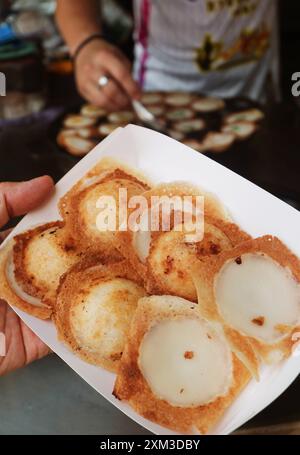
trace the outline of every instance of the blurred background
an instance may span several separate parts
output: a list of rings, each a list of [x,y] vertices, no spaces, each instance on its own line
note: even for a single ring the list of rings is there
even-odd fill
[[[68,51],[57,30],[54,19],[56,4],[55,0],[0,0],[0,71],[6,75],[7,95],[0,98],[0,181],[25,179],[48,171],[57,180],[76,163],[76,158],[65,153],[57,146],[56,138],[64,113],[77,112],[82,101],[77,93],[74,80],[72,63],[68,55]],[[278,102],[270,101],[263,107],[267,114],[263,126],[255,137],[243,145],[243,154],[238,153],[239,146],[225,154],[211,156],[215,159],[299,208],[300,200],[300,189],[298,184],[299,154],[298,150],[300,142],[298,131],[300,98],[293,97],[291,93],[292,82],[291,77],[294,72],[300,71],[300,2],[288,2],[281,0],[279,4],[280,42],[280,80],[281,98]],[[130,59],[133,55],[133,14],[131,1],[104,0],[102,4],[103,28],[105,37],[114,44],[118,45]]]
[[[55,25],[54,16],[56,4],[55,0],[0,0],[0,71],[6,75],[6,97],[0,97],[0,181],[15,181],[27,179],[48,173],[57,181],[77,162],[77,158],[66,153],[57,145],[56,136],[63,116],[78,109],[83,102],[77,93],[74,81],[72,61]],[[146,434],[143,430],[116,410],[97,394],[56,357],[53,356],[0,380],[0,434],[16,434],[20,433],[41,434],[65,433],[70,434]],[[300,71],[300,2],[280,0],[279,5],[280,49],[280,82],[281,100],[268,102],[263,108],[266,115],[263,125],[253,138],[223,154],[209,156],[254,182],[295,207],[300,209],[300,98],[291,96],[292,74]],[[299,379],[283,396],[246,426],[243,432],[274,433],[280,432],[300,434],[300,411],[299,407],[300,385]],[[132,60],[133,52],[133,14],[131,1],[104,0],[103,4],[103,23],[105,38],[119,46]]]
[[[69,98],[69,94],[75,95],[74,85],[70,84],[72,80],[72,64],[68,57],[68,52],[55,25],[54,16],[56,5],[56,0],[0,0],[0,70],[7,75],[7,97],[1,100],[0,119],[13,119],[23,117],[31,113],[39,112],[49,104],[53,105],[59,101],[59,95],[64,94],[64,101],[76,102],[76,98]],[[300,11],[300,2],[286,2],[279,0],[280,41],[281,51],[281,89],[283,98],[291,98],[291,75],[299,70],[300,60],[300,29],[299,25]],[[105,38],[118,46],[131,60],[133,56],[133,42],[132,38],[133,22],[132,0],[104,0],[102,4],[103,31]],[[68,94],[63,90],[69,88]]]
[[[0,118],[4,120],[14,120],[19,119],[18,125],[32,114],[36,114],[51,106],[56,106],[62,103],[75,104],[78,100],[73,79],[73,67],[68,55],[68,51],[61,38],[55,24],[54,16],[56,5],[55,0],[19,0],[15,1],[1,0],[0,5],[0,71],[6,75],[7,85],[7,96],[0,99]],[[132,59],[132,30],[133,24],[131,2],[107,0],[103,4],[103,31],[106,38],[120,47]],[[2,122],[2,127],[10,122]]]

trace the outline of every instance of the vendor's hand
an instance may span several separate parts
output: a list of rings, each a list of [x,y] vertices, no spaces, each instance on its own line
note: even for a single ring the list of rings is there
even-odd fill
[[[137,99],[140,95],[140,90],[137,84],[132,78],[130,64],[126,57],[115,47],[103,40],[94,40],[85,46],[80,52],[76,60],[75,71],[77,87],[81,95],[91,103],[109,110],[119,110],[128,106],[131,98]],[[100,88],[98,83],[100,76],[107,76],[110,78],[108,83],[105,87]]]
[[[41,358],[50,352],[49,348],[26,326],[9,306],[2,300],[0,300],[0,344],[5,337],[5,347],[6,355],[0,358],[0,376],[8,373],[16,369],[24,366],[33,361]],[[11,217],[22,215],[37,207],[49,196],[53,189],[53,182],[50,177],[44,176],[27,182],[17,183],[0,183],[0,228],[6,224]],[[2,349],[3,345],[0,345],[0,355]]]

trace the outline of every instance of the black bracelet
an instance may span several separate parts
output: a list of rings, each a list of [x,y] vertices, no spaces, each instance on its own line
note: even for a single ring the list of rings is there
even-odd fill
[[[72,58],[73,62],[75,63],[78,56],[82,49],[88,44],[92,41],[98,39],[103,39],[103,35],[100,33],[96,33],[91,35],[82,41],[77,47]]]

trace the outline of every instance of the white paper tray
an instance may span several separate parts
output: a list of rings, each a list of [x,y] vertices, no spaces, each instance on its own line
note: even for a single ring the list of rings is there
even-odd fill
[[[115,131],[84,158],[67,174],[57,183],[55,193],[48,203],[26,216],[13,231],[9,238],[38,224],[59,219],[57,204],[59,200],[74,184],[80,178],[103,157],[112,157],[142,172],[155,183],[182,180],[196,184],[216,194],[229,209],[235,221],[253,237],[269,234],[277,235],[296,255],[300,256],[300,213],[270,194],[210,159],[170,138],[141,127],[130,125]],[[279,366],[265,367],[262,372],[260,383],[252,381],[231,406],[211,434],[229,434],[265,408],[282,393],[293,382],[300,372],[300,357],[294,356]],[[115,376],[101,368],[87,364],[72,353],[57,339],[55,327],[51,322],[39,320],[17,309],[17,313],[32,330],[59,356],[88,383],[114,405],[135,421],[154,433],[162,435],[171,435],[176,433],[142,418],[126,404],[114,398],[112,392]]]

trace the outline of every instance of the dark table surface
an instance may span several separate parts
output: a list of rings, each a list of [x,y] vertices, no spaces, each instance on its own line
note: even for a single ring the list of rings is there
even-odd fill
[[[58,360],[52,357],[0,380],[0,433],[61,433],[136,434],[147,433],[116,410],[78,378]],[[298,208],[300,207],[300,111],[295,102],[291,101],[267,107],[267,120],[253,138],[225,153],[211,156],[224,165]],[[36,122],[22,127],[8,127],[0,132],[0,181],[15,181],[28,179],[45,173],[50,174],[57,182],[78,160],[59,150],[54,142],[55,132],[53,126]],[[292,386],[270,406],[246,425],[246,428],[263,427],[292,422],[295,429],[295,423],[300,421],[300,377]],[[55,417],[60,416],[60,425]],[[300,433],[300,424],[296,431]],[[64,387],[67,380],[69,387]]]

